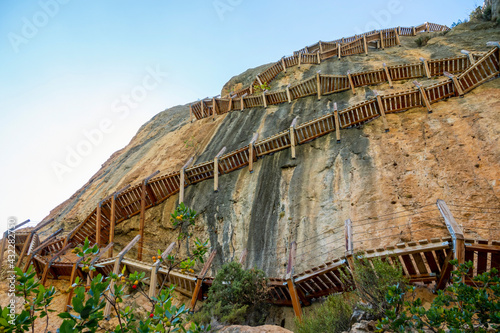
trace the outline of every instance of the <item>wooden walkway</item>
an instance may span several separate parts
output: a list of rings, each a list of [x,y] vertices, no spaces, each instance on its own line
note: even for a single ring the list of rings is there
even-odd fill
[[[412,78],[429,77],[443,74],[443,69],[453,74],[466,69],[477,55],[472,55],[432,61],[414,64],[394,66],[378,70],[348,75],[335,75],[319,74],[284,90],[270,93],[263,93],[259,95],[254,95],[253,87],[265,83],[271,83],[281,72],[286,73],[287,68],[309,64],[319,64],[324,60],[334,57],[339,58],[359,54],[368,54],[369,47],[384,48],[400,45],[399,36],[414,36],[422,32],[443,31],[450,30],[446,26],[430,23],[425,23],[416,27],[400,27],[374,31],[329,42],[320,42],[297,51],[291,56],[282,58],[258,75],[249,87],[244,88],[227,97],[204,99],[189,106],[192,114],[197,120],[237,110],[258,107],[265,107],[312,95],[320,96],[351,89],[357,87],[376,84],[393,80],[404,80]]]
[[[290,147],[291,157],[295,159],[295,147],[318,137],[334,132],[340,142],[340,130],[357,126],[380,116],[387,130],[386,114],[406,110],[413,107],[424,107],[431,113],[431,104],[453,96],[461,96],[500,73],[500,48],[498,43],[491,43],[492,49],[478,58],[458,60],[423,62],[424,72],[434,75],[443,74],[443,81],[424,88],[417,81],[414,89],[377,96],[343,110],[337,110],[336,104],[332,113],[301,124],[295,118],[289,128],[268,138],[258,140],[255,135],[246,146],[225,154],[223,149],[213,160],[191,166],[192,157],[180,171],[164,175],[155,172],[138,184],[126,187],[104,198],[87,218],[65,237],[59,237],[60,229],[40,243],[37,233],[38,228],[20,231],[16,252],[26,257],[25,271],[31,262],[44,283],[48,277],[74,279],[77,275],[88,278],[81,270],[78,261],[68,250],[82,244],[86,237],[103,249],[96,264],[102,274],[108,274],[126,265],[129,270],[140,270],[149,272],[155,290],[159,281],[179,286],[181,292],[193,297],[192,305],[205,294],[213,279],[206,276],[209,265],[197,276],[174,271],[169,272],[157,262],[152,265],[142,261],[144,222],[145,210],[179,192],[179,202],[183,202],[184,187],[248,166],[251,172],[258,158]],[[341,271],[348,276],[353,268],[352,261],[354,255],[362,255],[367,258],[386,258],[390,262],[398,262],[402,264],[405,274],[412,282],[435,283],[437,288],[441,288],[447,283],[451,269],[448,261],[455,256],[460,261],[473,258],[476,264],[473,275],[492,267],[498,267],[500,243],[493,237],[467,238],[454,220],[452,214],[443,202],[437,202],[438,209],[450,233],[433,239],[400,240],[393,244],[379,245],[374,238],[356,238],[356,223],[345,222],[346,243],[345,254],[298,274],[294,274],[296,245],[290,248],[287,276],[270,279],[272,288],[270,302],[285,305],[293,305],[296,315],[301,316],[300,305],[307,305],[316,298],[336,292],[344,291],[352,286],[346,285],[340,277]],[[140,213],[140,234],[117,256],[113,256],[114,229],[116,224]],[[406,67],[385,67],[384,71],[368,72],[351,76],[349,81],[361,83],[366,79],[381,80],[384,74],[408,76],[422,74],[416,66],[413,72]],[[138,259],[126,258],[125,254],[138,242]],[[493,230],[491,226],[486,229],[491,234]],[[304,258],[300,251],[296,258]],[[487,255],[478,257],[479,252]],[[419,230],[412,230],[418,235]]]

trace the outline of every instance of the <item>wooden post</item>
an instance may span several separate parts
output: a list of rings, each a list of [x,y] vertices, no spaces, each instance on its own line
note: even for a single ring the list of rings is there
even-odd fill
[[[412,27],[412,35],[415,36],[416,36],[416,31],[415,27]]]
[[[302,321],[302,311],[299,297],[293,280],[293,276],[295,260],[296,246],[296,242],[292,242],[291,245],[289,255],[289,259],[287,268],[286,281],[291,298],[295,316],[297,317],[299,321]]]
[[[232,110],[233,102],[233,97],[229,96],[228,110],[226,111],[228,112]]]
[[[382,49],[384,49],[384,45],[383,34],[381,30],[380,33],[380,45]]]
[[[356,96],[356,93],[352,78],[350,71],[348,69],[347,74],[348,80],[354,96],[355,94]]]
[[[337,143],[339,144],[341,143],[340,132],[340,121],[338,112],[337,108],[337,104],[335,101],[334,106],[334,113],[335,121],[336,135]]]
[[[341,60],[341,46],[339,42],[337,45],[338,59]]]
[[[382,102],[381,96],[380,96],[376,90],[374,90],[374,93],[376,97],[380,113],[382,118],[385,131],[386,132],[390,131],[389,130],[388,124],[386,118],[385,112],[385,108]]]
[[[110,229],[109,240],[108,244],[110,244],[114,243],[114,237],[116,221],[116,194],[113,194],[111,199],[111,203],[110,224]],[[113,255],[113,247],[110,247],[108,254],[108,256],[110,259]]]
[[[200,106],[201,114],[203,118],[206,117],[204,106],[204,103],[202,99],[200,102]]]
[[[47,245],[55,237],[63,231],[63,228],[60,228],[52,234],[45,239],[41,244],[30,253],[27,261],[23,269],[23,272],[26,273],[33,257]],[[68,244],[66,243],[65,247]]]
[[[301,62],[302,55],[300,52],[298,55],[298,67],[300,70]]]
[[[119,254],[114,263],[113,273],[118,275],[119,273],[120,265],[123,258],[128,251],[139,241],[141,235],[137,235]],[[104,318],[108,318],[111,312],[111,307],[112,307],[111,303],[107,302],[106,303],[106,304],[104,312]],[[114,288],[115,282],[111,281],[109,288],[109,293],[110,297],[114,292]]]
[[[363,35],[363,44],[366,57],[367,55],[368,57],[368,49],[367,44],[366,37],[367,36]]]
[[[401,45],[399,37],[398,29],[395,28],[394,30],[397,46],[398,44],[401,48]]]
[[[290,89],[289,91],[290,84],[288,84],[286,88],[286,92],[289,105],[291,102],[291,98]]]
[[[352,226],[352,222],[350,219],[346,219],[348,220],[345,220],[345,243],[346,247],[345,256],[346,258],[351,271],[354,271],[354,267],[353,248],[353,239]]]
[[[320,52],[318,50],[317,55],[317,64],[320,64],[321,62],[320,56]]]
[[[267,102],[266,98],[265,89],[262,93],[262,96],[264,108],[267,108]]]
[[[261,85],[262,87],[263,84],[259,76],[260,72],[257,76],[256,74],[256,78],[260,86]]]
[[[295,149],[296,142],[295,141],[295,128],[298,117],[299,116],[295,117],[290,126],[289,131],[290,138],[291,144],[291,158],[294,159],[296,158]]]
[[[180,173],[179,195],[179,204],[183,202],[184,202],[184,190],[186,181],[185,180],[185,169],[190,165],[193,160],[193,157],[191,157],[185,165],[181,168]]]
[[[192,107],[193,106],[189,105],[190,113],[190,122],[194,121],[192,120],[193,118],[193,114]]]
[[[245,94],[241,96],[240,101],[240,111],[243,111],[244,107],[244,99],[243,99],[246,94]]]
[[[453,247],[454,257],[458,262],[459,265],[465,263],[465,241],[464,236],[462,230],[458,224],[455,220],[451,212],[446,204],[443,200],[438,199],[436,204],[440,212],[444,219],[445,223],[452,238],[453,242]]]
[[[425,22],[426,32],[430,32],[429,26],[428,22]]]
[[[97,208],[96,213],[97,217],[96,226],[96,242],[95,242],[99,247],[101,243],[101,231],[102,225],[101,206],[101,202],[99,202]]]
[[[157,276],[158,272],[161,262],[166,260],[167,257],[176,245],[176,242],[172,242],[169,246],[161,255],[161,261],[159,257],[152,266],[151,271],[151,275],[149,293],[149,297],[156,297],[157,280]]]
[[[390,73],[387,67],[386,63],[383,63],[383,67],[389,84],[390,88],[393,88],[393,83],[391,78]]]
[[[465,96],[461,86],[456,77],[452,74],[445,71],[443,75],[451,79],[454,85],[456,94],[461,97]]]
[[[223,154],[226,150],[226,147],[223,147],[217,155],[215,156],[214,161],[214,192],[218,192],[218,185],[219,169],[218,165],[219,159]]]
[[[17,267],[21,267],[22,262],[24,258],[27,253],[32,240],[35,234],[41,229],[50,223],[55,219],[52,218],[42,223],[41,223],[33,229],[32,229],[25,242],[23,246],[23,248],[19,256],[17,264]],[[0,262],[0,268],[1,266],[1,260]]]
[[[418,88],[421,94],[421,97],[424,103],[423,107],[424,105],[427,109],[428,111],[428,113],[432,113],[432,108],[427,97],[426,93],[424,89],[419,82],[415,80],[414,82],[413,80],[414,85]]]
[[[218,115],[219,113],[218,108],[217,106],[215,96],[212,100],[212,104],[213,116],[217,115],[216,114]]]
[[[211,253],[209,258],[205,263],[200,273],[197,277],[195,289],[193,292],[191,303],[191,312],[194,312],[195,306],[200,293],[203,280],[214,259],[216,254],[216,250],[213,250]]]
[[[319,46],[319,52],[322,53],[323,53],[322,41],[320,41],[318,42]]]
[[[244,266],[244,265],[247,255],[247,249],[245,248],[242,253],[240,257],[239,262],[242,266],[243,268]]]
[[[141,192],[140,213],[140,227],[139,234],[140,236],[138,249],[137,260],[142,261],[143,246],[144,232],[145,217],[146,197],[146,191],[147,181],[143,181],[143,183],[141,188]]]
[[[461,50],[461,53],[467,55],[468,58],[471,64],[471,65],[475,64],[475,60],[471,52],[470,52],[466,50]]]
[[[321,88],[320,75],[320,71],[318,71],[316,77],[317,88],[317,92],[318,100],[321,100]]]
[[[286,73],[286,63],[284,59],[284,56],[281,60],[283,69],[283,72]]]
[[[256,141],[258,137],[258,133],[255,133],[252,138],[252,139],[249,144],[249,172],[252,173],[253,173],[253,163],[256,158],[254,148],[254,144]]]
[[[82,257],[76,261],[73,265],[72,269],[69,283],[70,285],[70,287],[67,299],[66,306],[64,310],[65,311],[69,311],[70,309],[69,307],[71,304],[73,293],[73,288],[72,286],[75,281],[78,268],[78,266],[80,263],[84,258],[85,257]]]
[[[428,79],[432,78],[431,77],[428,65],[427,60],[422,57],[418,59],[420,59],[420,60],[423,64],[424,70]]]
[[[45,286],[45,284],[50,268],[54,261],[62,255],[68,248],[72,246],[72,243],[69,243],[64,247],[49,260],[46,265],[43,272],[41,280],[41,284]],[[53,272],[52,273],[57,280],[57,276],[55,276]]]

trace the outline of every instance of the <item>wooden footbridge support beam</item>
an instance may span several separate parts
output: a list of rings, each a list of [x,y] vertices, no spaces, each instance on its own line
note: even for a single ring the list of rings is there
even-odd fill
[[[217,252],[216,250],[213,250],[210,255],[208,259],[205,263],[202,269],[198,275],[196,280],[196,284],[195,289],[192,296],[190,308],[191,312],[194,312],[197,300],[199,299],[201,295],[203,279],[204,279],[214,259]]]
[[[266,94],[265,90],[263,90],[262,95],[262,97],[264,108],[267,108],[267,103]]]
[[[284,56],[281,60],[283,69],[283,72],[286,73],[286,64],[284,58]]]
[[[295,129],[298,116],[294,118],[291,124],[289,129],[289,133],[291,145],[291,158],[294,159],[296,158],[296,153],[295,149],[296,143],[296,136]]]
[[[248,145],[248,169],[250,173],[253,173],[253,162],[257,161],[257,156],[255,153],[255,141],[256,143],[258,136],[259,138],[259,133],[255,133],[252,138],[252,139]]]
[[[3,233],[2,243],[0,251],[0,269],[2,266],[4,257],[4,253],[7,245],[8,240],[7,240],[9,233],[20,228],[22,226],[30,222],[29,218],[28,220],[25,221],[9,229]]]
[[[390,73],[387,67],[386,63],[383,63],[384,72],[385,72],[390,88],[393,88],[393,84],[392,79],[390,75]]]
[[[419,82],[415,80],[413,83],[418,89],[420,91],[422,100],[423,101],[422,106],[425,106],[427,109],[428,113],[432,113],[432,108],[430,103],[427,97],[425,90]]]
[[[244,267],[246,259],[248,252],[246,248],[242,251],[239,261],[240,265],[242,265],[242,267]]]
[[[350,70],[347,71],[348,82],[349,80],[349,85],[352,90],[353,95],[356,95],[355,87],[354,86],[351,73],[350,74]]]
[[[383,123],[385,132],[389,132],[389,128],[388,123],[386,117],[384,104],[383,103],[381,97],[375,89],[374,91],[377,101],[377,103]]]
[[[184,202],[184,192],[186,184],[185,175],[185,170],[193,161],[193,157],[191,157],[181,169],[180,172],[179,194],[179,204]]]
[[[80,257],[73,265],[69,283],[71,285],[70,286],[65,307],[62,311],[69,311],[70,309],[71,303],[73,296],[73,284],[75,283],[76,277],[78,271],[78,267],[81,262],[84,258],[85,257]]]
[[[462,229],[458,224],[454,218],[451,212],[446,204],[443,200],[439,199],[436,204],[445,222],[447,228],[452,238],[453,243],[453,247],[454,259],[457,260],[459,265],[465,263],[465,240]]]
[[[339,144],[341,143],[340,130],[340,119],[337,104],[338,103],[334,102],[334,112],[335,122],[336,134],[337,144]]]
[[[422,63],[422,65],[423,67],[427,78],[429,79],[431,78],[430,71],[429,69],[427,60],[422,57],[419,58],[419,59]]]
[[[320,74],[321,70],[317,71],[316,77],[317,93],[318,100],[321,100],[321,81]]]
[[[289,105],[291,102],[291,96],[290,91],[289,87],[290,89],[290,84],[288,84],[286,88],[286,92],[287,98]]]
[[[176,245],[176,242],[172,242],[168,247],[161,255],[161,260],[159,259],[152,265],[150,283],[149,293],[148,294],[150,298],[152,297],[156,297],[156,293],[158,277],[158,272],[161,262],[166,260],[167,257]]]
[[[60,228],[52,234],[45,239],[41,244],[30,253],[26,263],[23,269],[23,272],[26,273],[33,258],[36,255],[50,242],[59,234],[63,231],[63,228]]]
[[[138,248],[137,260],[142,261],[143,248],[144,238],[145,216],[146,204],[146,200],[148,193],[149,195],[148,188],[148,182],[161,171],[157,170],[152,174],[145,178],[142,183],[141,190],[140,213],[140,227],[139,232],[140,238]],[[154,204],[155,198],[150,197],[151,200]]]
[[[120,265],[123,258],[128,251],[130,251],[133,246],[139,241],[141,235],[137,235],[118,255],[119,256],[115,259],[113,271],[114,274],[119,274]],[[109,318],[111,311],[111,307],[112,307],[111,303],[107,300],[104,312],[104,316],[105,318]],[[112,297],[111,296],[114,292],[114,288],[115,282],[111,281],[109,288],[109,289],[108,297]]]
[[[365,55],[368,56],[368,50],[366,38],[366,35],[363,35],[363,44]]]
[[[470,52],[466,50],[461,50],[461,53],[467,55],[468,58],[472,66],[473,65],[474,65],[476,61],[475,60],[471,52]]]
[[[46,278],[47,280],[48,273],[51,267],[55,260],[59,258],[66,250],[72,246],[72,243],[69,243],[64,247],[57,253],[52,257],[46,265],[43,272],[41,279],[41,284],[45,286]],[[56,274],[52,272],[53,277],[56,279],[57,279],[57,274]]]
[[[383,33],[384,32],[380,31],[380,45],[381,49],[384,49],[384,46]]]
[[[96,213],[96,243],[100,248],[101,243],[101,239],[102,219],[102,206],[101,208],[102,201],[100,201],[97,206]]]
[[[219,171],[220,173],[219,166],[219,160],[226,150],[226,147],[223,147],[219,152],[214,158],[213,175],[214,173],[214,192],[218,192],[219,178]]]
[[[290,246],[289,257],[287,268],[286,278],[286,282],[290,296],[291,296],[292,304],[294,311],[295,316],[297,317],[299,321],[302,321],[302,310],[301,306],[298,292],[293,279],[295,260],[296,249],[297,247],[296,242],[292,242]]]
[[[452,74],[445,71],[443,74],[446,77],[451,79],[455,88],[456,95],[462,97],[464,96],[464,93],[462,88],[459,82],[458,81],[456,76]]]
[[[240,111],[243,111],[244,109],[244,98],[247,94],[246,92],[245,94],[241,96],[240,101]]]
[[[395,27],[394,31],[397,45],[400,47],[402,46],[399,38],[399,28],[396,29]]]
[[[338,59],[341,60],[341,46],[339,42],[337,45],[337,47]]]
[[[54,218],[52,218],[48,220],[39,224],[38,226],[33,229],[32,229],[25,242],[23,246],[23,248],[20,254],[19,255],[18,261],[16,267],[21,267],[22,262],[27,253],[32,240],[35,234],[41,229],[46,226],[53,221],[54,221]],[[1,268],[1,264],[0,262],[0,266]]]

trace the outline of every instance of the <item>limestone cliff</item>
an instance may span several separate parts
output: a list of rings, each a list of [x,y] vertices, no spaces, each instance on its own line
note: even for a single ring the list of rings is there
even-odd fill
[[[213,192],[213,179],[186,188],[185,203],[200,213],[195,235],[210,239],[211,246],[218,249],[215,267],[238,256],[244,248],[248,249],[247,267],[257,266],[273,277],[284,275],[285,249],[291,241],[302,241],[320,235],[329,235],[348,218],[357,218],[385,214],[435,202],[438,197],[447,201],[496,206],[500,206],[500,80],[496,79],[486,83],[462,98],[455,98],[433,105],[435,113],[429,114],[422,107],[387,116],[390,132],[384,133],[382,122],[378,119],[359,128],[341,130],[342,143],[338,145],[333,133],[297,147],[297,158],[292,161],[288,149],[256,161],[252,175],[246,168],[221,176],[218,194]],[[68,231],[87,216],[104,197],[130,183],[136,183],[156,170],[164,174],[178,170],[193,155],[196,163],[210,160],[225,146],[230,151],[248,144],[253,134],[258,132],[262,139],[287,128],[297,115],[300,123],[326,113],[328,101],[335,101],[343,108],[372,96],[374,87],[367,87],[354,96],[350,91],[325,96],[319,101],[314,96],[279,105],[247,110],[189,122],[189,105],[173,107],[162,112],[143,125],[128,145],[111,156],[102,167],[80,190],[49,214],[57,219],[54,227],[63,226]],[[345,74],[346,70],[357,71],[379,68],[384,61],[389,64],[418,62],[418,58],[440,58],[458,55],[461,49],[482,52],[487,51],[486,40],[500,40],[500,30],[492,24],[463,25],[447,33],[434,33],[427,46],[418,48],[415,43],[416,37],[401,37],[402,46],[372,51],[367,55],[325,60],[322,64],[295,67],[272,82],[272,90],[315,74],[317,70],[330,74]],[[173,238],[169,217],[179,198],[174,196],[146,212],[146,245],[152,250],[156,248],[164,249]],[[331,244],[319,238],[317,244],[324,249],[297,263],[299,271],[320,263],[336,254],[331,250],[344,243]],[[119,248],[137,233],[139,224],[136,216],[117,225],[116,240]],[[246,85],[261,69],[254,69],[235,77],[223,88],[223,93]],[[412,82],[396,81],[394,90],[411,87]],[[377,91],[392,91],[387,85],[378,85]]]

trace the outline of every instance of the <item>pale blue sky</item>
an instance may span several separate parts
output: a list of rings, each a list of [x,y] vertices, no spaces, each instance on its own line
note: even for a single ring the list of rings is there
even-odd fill
[[[378,28],[418,25],[426,21],[449,25],[454,21],[466,18],[475,5],[483,2],[470,0],[428,1],[387,0],[381,1],[297,1],[222,0],[210,1],[46,0],[35,1],[1,0],[0,5],[0,173],[3,185],[0,194],[0,229],[5,229],[9,215],[38,222],[53,208],[69,197],[94,174],[112,153],[126,145],[141,125],[165,108],[194,101],[203,97],[217,95],[225,82],[248,68],[272,62],[318,40],[326,41]],[[67,159],[71,152],[81,152],[81,159]],[[130,105],[125,100],[126,95],[135,96]]]

